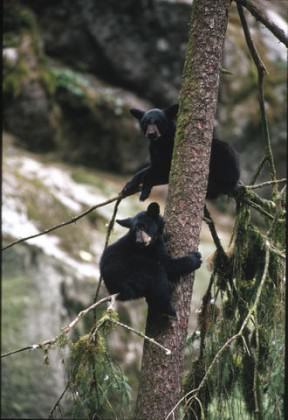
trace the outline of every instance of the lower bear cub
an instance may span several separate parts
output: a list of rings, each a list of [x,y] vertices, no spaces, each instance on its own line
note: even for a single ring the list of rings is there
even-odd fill
[[[174,285],[181,275],[186,275],[199,268],[202,262],[200,252],[192,252],[187,257],[173,258],[168,255],[163,238],[164,221],[160,214],[159,204],[151,203],[146,210],[133,217],[117,221],[120,225],[129,229],[128,233],[107,248],[102,255],[100,263],[100,271],[107,289],[112,294],[119,293],[117,299],[124,301],[145,297],[151,311],[162,315],[175,316],[175,311],[171,303],[171,296]]]

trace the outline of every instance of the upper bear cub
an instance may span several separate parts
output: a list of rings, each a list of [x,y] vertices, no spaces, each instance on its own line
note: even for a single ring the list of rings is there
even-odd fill
[[[107,248],[102,255],[100,263],[100,271],[107,289],[111,294],[119,293],[117,299],[122,300],[130,300],[145,297],[148,304],[153,313],[175,316],[175,311],[171,304],[171,297],[173,286],[178,279],[182,275],[188,274],[200,267],[201,263],[201,256],[199,252],[192,252],[188,256],[177,258],[173,258],[168,255],[163,238],[164,219],[160,216],[159,204],[155,203],[151,203],[145,211],[139,213],[133,217],[122,220],[116,220],[120,225],[129,229],[128,233]]]
[[[137,109],[131,109],[130,112],[139,122],[145,137],[149,139],[150,165],[146,165],[143,169],[136,173],[134,177],[127,183],[122,191],[123,195],[129,195],[141,190],[140,199],[143,202],[149,195],[153,186],[168,183],[176,127],[175,121],[179,105],[175,104],[164,110],[155,108],[145,112]],[[222,194],[228,194],[234,191],[238,183],[240,177],[239,160],[234,150],[228,144],[213,137],[212,143],[207,192],[206,199],[213,199]]]

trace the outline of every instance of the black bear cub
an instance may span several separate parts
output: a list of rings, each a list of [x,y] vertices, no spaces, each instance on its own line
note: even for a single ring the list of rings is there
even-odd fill
[[[146,210],[133,217],[117,221],[120,225],[129,229],[128,233],[107,248],[102,255],[100,263],[100,271],[109,294],[119,293],[117,299],[124,301],[145,297],[150,309],[154,313],[161,315],[175,316],[176,314],[171,302],[173,287],[181,275],[188,274],[200,267],[202,262],[200,252],[192,252],[187,257],[173,258],[168,255],[163,238],[164,221],[160,214],[159,204],[151,203]]]
[[[150,165],[146,165],[143,169],[136,173],[134,177],[127,183],[122,191],[123,195],[127,196],[141,190],[140,199],[143,202],[149,195],[153,186],[158,185],[167,184],[169,179],[169,175],[173,149],[176,126],[175,122],[179,105],[175,104],[164,110],[155,108],[145,112],[137,109],[131,109],[130,112],[139,122],[142,131],[145,137],[149,139]],[[214,199],[223,194],[231,194],[236,188],[240,177],[239,160],[234,150],[226,143],[213,137],[212,144],[207,192],[206,199]]]

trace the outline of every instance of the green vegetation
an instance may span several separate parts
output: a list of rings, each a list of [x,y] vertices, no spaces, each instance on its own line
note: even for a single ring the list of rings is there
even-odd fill
[[[270,234],[275,233],[269,240],[269,262],[266,276],[258,303],[240,337],[231,342],[217,360],[198,395],[202,405],[192,399],[190,403],[191,411],[187,412],[185,418],[192,419],[195,411],[202,420],[203,415],[216,420],[220,416],[224,419],[234,418],[253,419],[255,411],[259,410],[263,419],[279,419],[283,418],[284,352],[284,293],[283,289],[284,259],[277,254],[284,249],[283,224],[284,209],[279,206],[272,222],[266,219],[266,227],[270,225]],[[213,291],[208,297],[215,299],[220,294],[221,314],[219,318],[219,308],[206,302],[202,304],[202,311],[199,317],[200,336],[193,334],[188,341],[190,348],[194,341],[200,339],[200,355],[193,363],[190,373],[186,380],[185,387],[186,392],[197,388],[219,350],[239,331],[255,301],[260,285],[263,281],[263,275],[266,263],[267,247],[265,231],[251,223],[251,208],[240,199],[234,233],[233,249],[226,255],[225,264],[219,250],[214,262],[214,269],[211,280],[214,284]],[[265,207],[267,200],[262,200]],[[276,246],[278,251],[274,251]]]

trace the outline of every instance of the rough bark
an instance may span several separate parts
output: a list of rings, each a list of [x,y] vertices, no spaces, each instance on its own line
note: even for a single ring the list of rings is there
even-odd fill
[[[190,35],[187,47],[182,86],[180,94],[176,137],[170,177],[168,199],[165,214],[166,228],[169,238],[169,248],[172,256],[182,256],[198,248],[201,225],[206,192],[213,126],[217,100],[220,68],[228,19],[229,0],[194,0],[192,11]],[[144,343],[141,378],[138,395],[135,419],[163,420],[181,397],[181,376],[183,369],[184,349],[191,303],[194,275],[182,278],[174,293],[174,303],[177,313],[177,320],[156,323],[148,313],[146,334],[151,336],[173,352],[169,357],[148,342]]]

